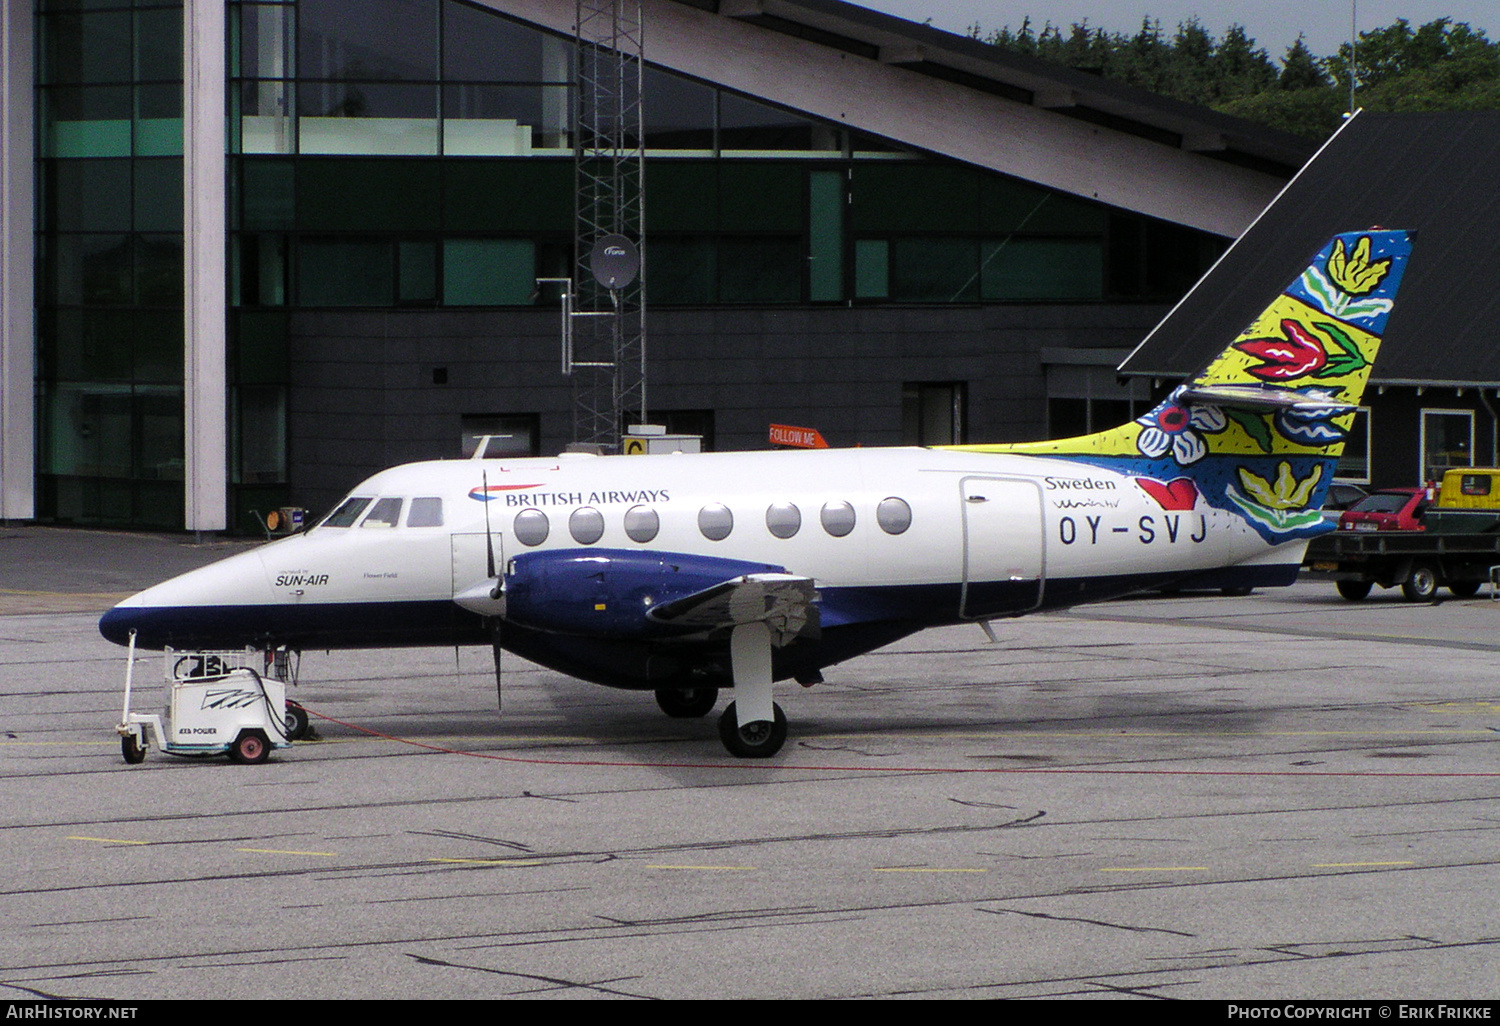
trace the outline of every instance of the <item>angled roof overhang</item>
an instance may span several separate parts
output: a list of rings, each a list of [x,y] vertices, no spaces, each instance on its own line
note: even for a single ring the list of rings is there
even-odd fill
[[[642,0],[646,59],[657,65],[915,148],[1021,178],[1057,190],[1224,236],[1237,236],[1272,199],[1314,148],[1298,138],[956,35],[834,0]],[[560,33],[573,32],[573,5],[552,0],[470,0]]]

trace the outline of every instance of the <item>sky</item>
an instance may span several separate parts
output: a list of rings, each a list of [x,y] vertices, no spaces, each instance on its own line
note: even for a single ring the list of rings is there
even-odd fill
[[[1082,21],[1110,32],[1135,34],[1146,15],[1159,20],[1167,33],[1194,15],[1217,38],[1231,23],[1243,24],[1252,38],[1278,60],[1301,32],[1315,55],[1328,56],[1350,37],[1351,0],[851,0],[859,5],[922,23],[930,19],[934,27],[963,34],[977,22],[985,34],[1008,25],[1015,30],[1029,14],[1037,29],[1048,20],[1065,28]],[[1485,31],[1493,41],[1500,32],[1500,9],[1493,0],[1353,0],[1360,32],[1387,26],[1402,16],[1415,26],[1446,16]]]

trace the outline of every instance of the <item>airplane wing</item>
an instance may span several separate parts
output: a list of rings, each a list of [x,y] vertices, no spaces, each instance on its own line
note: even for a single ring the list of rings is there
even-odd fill
[[[647,613],[648,618],[661,623],[706,630],[729,628],[750,623],[765,622],[770,630],[773,645],[781,647],[798,637],[817,638],[819,630],[818,596],[813,579],[785,573],[753,573],[734,578],[686,596],[656,606]]]

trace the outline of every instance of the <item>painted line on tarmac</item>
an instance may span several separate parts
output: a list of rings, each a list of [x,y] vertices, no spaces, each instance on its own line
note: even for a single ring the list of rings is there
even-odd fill
[[[297,850],[289,850],[246,848],[236,848],[235,851],[251,853],[328,857],[338,857],[338,853]]]
[[[986,873],[990,870],[982,868],[952,868],[930,867],[876,867],[871,871],[881,873]]]
[[[93,842],[117,845],[131,845],[135,846],[148,845],[154,843],[148,841],[117,839],[70,835],[66,839],[71,840]]]
[[[1167,866],[1163,867],[1101,867],[1099,872],[1208,872],[1210,867],[1204,866]]]

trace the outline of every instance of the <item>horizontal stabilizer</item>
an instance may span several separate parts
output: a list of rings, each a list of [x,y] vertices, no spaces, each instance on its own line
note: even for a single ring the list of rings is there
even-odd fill
[[[1334,400],[1321,395],[1311,395],[1288,389],[1268,388],[1252,384],[1240,385],[1221,384],[1202,386],[1188,385],[1179,396],[1180,401],[1189,405],[1208,405],[1261,412],[1289,411],[1308,415],[1333,416],[1356,412],[1359,406]]]
[[[706,630],[731,627],[754,622],[766,622],[771,631],[772,643],[780,648],[799,636],[816,637],[819,627],[817,596],[814,579],[790,574],[759,573],[741,576],[692,594],[657,606],[649,611],[648,618],[654,621]]]

